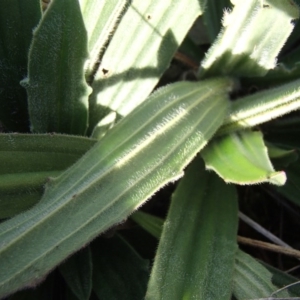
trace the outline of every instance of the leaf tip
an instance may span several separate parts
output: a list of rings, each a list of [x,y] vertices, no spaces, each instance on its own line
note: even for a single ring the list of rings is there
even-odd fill
[[[279,186],[283,186],[285,183],[287,179],[286,175],[284,171],[278,171],[280,172],[275,172],[270,175],[269,179],[269,183]]]

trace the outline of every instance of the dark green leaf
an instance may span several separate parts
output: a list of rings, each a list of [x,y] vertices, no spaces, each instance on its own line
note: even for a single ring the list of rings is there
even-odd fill
[[[294,277],[289,274],[271,266],[266,264],[267,263],[261,263],[273,274],[272,279],[272,283],[278,287],[278,288],[282,288],[293,283],[298,283],[292,286],[291,286],[286,289],[291,297],[295,297],[300,296],[300,285],[299,278]]]
[[[88,96],[92,90],[87,85],[85,81],[84,64],[87,58],[87,36],[82,17],[78,0],[52,0],[51,3],[34,33],[33,41],[30,49],[29,56],[28,78],[21,83],[27,88],[28,100],[28,106],[32,133],[44,133],[51,132],[84,135],[88,125]]]
[[[100,239],[92,244],[93,262],[93,289],[99,299],[120,300],[142,300],[145,294],[149,275],[149,265],[148,261],[143,259],[119,236],[107,239]]]
[[[236,238],[238,219],[237,196],[234,187],[226,184],[214,174],[207,172],[201,159],[197,158],[187,170],[185,175],[174,193],[168,216],[165,222],[150,279],[147,292],[146,299],[170,299],[174,300],[189,299],[231,299],[231,283],[233,274],[235,254],[237,249]]]
[[[63,170],[70,166],[94,145],[96,141],[88,138],[65,135],[53,134],[0,134],[0,174],[10,174],[21,173],[54,171]]]
[[[86,247],[73,255],[67,261],[60,265],[59,269],[68,286],[73,293],[80,300],[89,300],[92,289],[92,271],[93,267],[92,258],[91,254],[90,247]]]
[[[41,15],[39,0],[1,0],[0,3],[0,120],[7,130],[23,132],[29,131],[28,115],[27,108],[26,91],[21,87],[19,83],[27,74],[27,56],[32,37],[33,28],[37,25],[40,19]]]
[[[221,31],[222,21],[224,14],[224,12],[232,8],[232,4],[230,0],[210,0],[206,2],[208,3],[207,4],[203,14],[203,21],[206,26],[207,32],[210,38],[211,43],[214,42],[217,36],[220,32]]]
[[[253,258],[241,250],[237,252],[236,258],[233,291],[234,295],[238,300],[253,299],[259,298],[270,297],[272,293],[276,291],[278,288],[272,284],[272,275],[265,267],[260,264]],[[286,296],[288,294],[282,293]]]
[[[281,187],[277,187],[276,190],[281,194],[287,198],[287,199],[300,206],[300,196],[299,198],[300,192],[300,160],[299,160],[294,163],[289,165],[285,170],[287,177],[287,181],[285,185]]]

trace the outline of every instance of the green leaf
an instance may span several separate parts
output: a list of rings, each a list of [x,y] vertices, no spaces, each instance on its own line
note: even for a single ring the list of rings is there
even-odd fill
[[[271,266],[266,264],[267,263],[262,263],[272,274],[272,283],[280,288],[282,288],[293,283],[297,283],[298,281],[298,284],[292,286],[286,289],[291,297],[293,297],[300,296],[300,290],[299,279],[295,277],[294,277],[289,274]]]
[[[26,286],[31,286],[72,253],[79,249],[102,232],[123,220],[141,205],[156,191],[167,183],[175,180],[182,176],[183,169],[204,146],[222,123],[227,112],[228,104],[227,91],[232,84],[231,80],[224,78],[198,82],[179,82],[159,90],[113,128],[84,156],[58,178],[50,181],[40,202],[28,211],[0,224],[0,296],[6,295]]]
[[[59,269],[68,286],[73,293],[80,300],[89,300],[92,289],[92,275],[93,265],[91,252],[89,247],[87,247],[82,250],[76,253],[60,266]]]
[[[75,162],[95,144],[96,140],[80,137],[56,134],[0,134],[0,175],[35,172],[43,172],[64,170]]]
[[[24,173],[10,174],[0,175],[0,219],[4,218],[8,218],[13,216],[31,207],[41,199],[44,190],[44,186],[51,176],[57,176],[62,172],[56,171],[49,171],[47,172],[38,172]]]
[[[28,96],[28,105],[31,127],[32,132],[39,133],[53,132],[84,135],[88,125],[88,96],[92,89],[85,83],[84,64],[88,55],[87,50],[87,36],[82,17],[78,1],[76,0],[52,0],[38,27],[34,32],[33,40],[29,54],[28,78],[22,81],[23,86],[26,87]]]
[[[300,75],[300,62],[295,64],[291,67],[288,67],[284,64],[280,63],[273,69],[268,71],[268,73],[263,77],[241,78],[241,85],[246,89],[250,90],[254,88],[259,89],[265,89],[291,82],[291,81],[299,79]]]
[[[227,182],[241,184],[241,185],[268,182],[277,185],[282,185],[285,183],[286,179],[284,172],[275,172],[268,156],[267,149],[264,144],[263,138],[261,132],[242,131],[240,132],[231,134],[215,139],[202,151],[202,155],[205,161],[206,168],[213,170]]]
[[[141,211],[137,211],[130,217],[138,224],[153,236],[157,238],[158,239],[160,238],[164,221],[164,220],[160,218]]]
[[[269,297],[274,292],[279,289],[272,284],[272,275],[265,267],[260,264],[253,258],[241,250],[237,252],[236,257],[234,277],[233,294],[237,300],[241,300],[259,298]],[[287,296],[286,292],[282,292],[278,295],[283,296]]]
[[[264,76],[268,71],[276,66],[276,58],[291,32],[293,28],[292,21],[299,17],[299,9],[291,0],[250,0],[246,1],[235,0],[232,12],[226,12],[223,21],[223,29],[212,47],[211,47],[201,65],[199,72],[200,77],[206,77],[227,74],[243,77]]]
[[[99,299],[119,300],[120,299],[124,300],[143,299],[146,291],[147,284],[149,273],[149,264],[147,260],[142,259],[126,241],[119,236],[107,239],[100,239],[92,244],[93,262],[93,289]]]
[[[271,89],[256,93],[255,94],[243,97],[232,103],[231,112],[224,122],[218,133],[220,135],[238,130],[255,126],[279,117],[283,115],[291,112],[300,108],[300,80],[297,80],[290,83]]]
[[[32,29],[38,24],[41,14],[39,0],[1,0],[0,5],[0,94],[0,120],[7,130],[25,132],[29,130],[28,116],[26,95],[26,91],[19,84],[20,80],[23,79],[27,72],[27,55],[32,37]]]
[[[228,10],[232,8],[232,4],[230,0],[209,0],[211,1],[207,1],[207,4],[202,17],[208,34],[211,42],[215,42],[214,41],[218,35],[221,29],[223,15],[225,10]]]
[[[74,163],[95,144],[95,140],[86,138],[66,135],[48,134],[0,134],[0,218],[9,218],[31,207],[41,199],[45,184],[49,178],[57,176],[64,170]]]
[[[183,40],[189,29],[195,20],[202,12],[206,1],[202,0],[183,0],[174,2],[173,0],[161,1],[146,0],[142,1],[138,0],[133,0],[128,8],[119,25],[104,55],[92,85],[93,89],[93,93],[90,97],[90,124],[89,133],[91,133],[98,122],[112,111],[116,112],[118,116],[125,116],[137,106],[145,100],[157,84],[163,72],[167,69],[176,50]],[[188,13],[184,14],[182,12],[186,10],[188,6]]]
[[[107,1],[99,0],[90,1],[88,0],[79,0],[85,25],[88,35],[89,61],[86,67],[86,71],[89,82],[92,82],[94,73],[97,69],[104,53],[104,51],[113,35],[122,17],[128,6],[130,1],[128,0]]]
[[[237,196],[233,185],[227,185],[214,174],[206,172],[202,161],[198,157],[187,170],[185,175],[173,195],[170,209],[163,230],[149,282],[146,299],[206,299],[231,299],[231,284],[234,266],[235,253],[237,249],[236,238],[238,219]]]

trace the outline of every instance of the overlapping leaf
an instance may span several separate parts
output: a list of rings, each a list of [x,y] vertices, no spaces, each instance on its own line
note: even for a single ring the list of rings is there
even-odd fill
[[[206,57],[202,63],[198,74],[202,77],[214,76],[224,74],[229,74],[244,77],[263,76],[276,65],[276,58],[291,32],[293,28],[292,21],[299,17],[299,10],[293,1],[285,0],[269,0],[265,1],[257,0],[250,0],[248,1],[233,1],[234,5],[232,12],[226,12],[223,21],[224,28],[208,52]]]
[[[84,135],[88,125],[88,96],[92,90],[85,81],[84,65],[88,55],[87,48],[87,36],[78,1],[76,0],[53,0],[48,8],[35,32],[29,54],[28,78],[21,83],[26,87],[28,96],[28,106],[32,133],[44,133],[51,132]]]
[[[267,149],[264,144],[261,132],[242,131],[242,132],[230,134],[214,140],[203,150],[202,155],[205,161],[206,167],[213,170],[227,182],[242,184],[251,184],[265,182],[269,182],[278,185],[284,185],[286,178],[284,172],[276,172],[273,168],[268,156]]]
[[[111,226],[120,222],[149,198],[154,192],[167,183],[182,176],[182,170],[208,141],[220,126],[227,112],[228,103],[227,92],[233,83],[228,79],[216,79],[196,83],[182,82],[167,86],[157,92],[125,118],[75,164],[55,180],[51,180],[41,201],[29,211],[0,224],[0,295],[3,296],[23,287],[34,284],[64,259]]]
[[[146,99],[155,87],[164,71],[167,69],[176,50],[179,46],[195,20],[203,11],[206,1],[202,0],[176,1],[154,1],[150,0],[144,1],[135,0],[132,1],[120,23],[104,55],[92,85],[93,89],[93,93],[90,97],[90,133],[99,121],[112,111],[115,111],[119,117],[126,115]],[[182,13],[188,7],[190,12],[186,15]]]
[[[234,187],[226,184],[214,174],[205,171],[202,160],[198,157],[187,170],[185,176],[174,193],[168,216],[165,222],[150,279],[147,292],[146,299],[166,299],[231,299],[231,283],[234,266],[235,253],[237,249],[236,241],[237,221],[237,197]]]
[[[31,41],[33,28],[37,25],[40,19],[41,15],[39,0],[30,0],[26,1],[20,0],[2,0],[0,3],[0,120],[7,130],[25,132],[29,130],[28,113],[27,107],[26,92],[18,83],[26,76],[27,68],[27,55]]]

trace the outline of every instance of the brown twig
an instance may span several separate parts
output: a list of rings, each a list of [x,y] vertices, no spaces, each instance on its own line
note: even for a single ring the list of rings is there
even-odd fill
[[[186,55],[180,52],[176,52],[174,56],[175,59],[194,69],[198,69],[199,65],[194,61]]]
[[[287,248],[282,246],[276,245],[269,243],[244,237],[238,236],[237,240],[239,243],[251,246],[256,247],[275,252],[294,257],[300,259],[300,251],[298,250]]]

